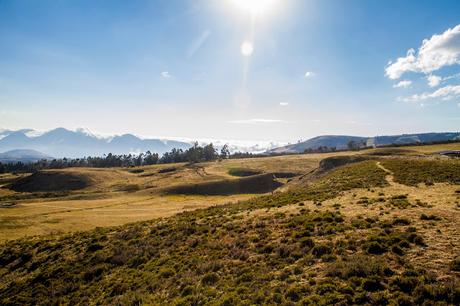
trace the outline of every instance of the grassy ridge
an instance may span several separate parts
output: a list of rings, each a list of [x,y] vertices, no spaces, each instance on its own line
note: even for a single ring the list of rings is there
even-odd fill
[[[451,303],[458,301],[459,293],[454,284],[439,284],[423,271],[408,265],[400,268],[405,250],[423,247],[423,239],[408,226],[400,226],[395,222],[372,221],[367,239],[352,234],[355,227],[338,213],[302,211],[292,216],[284,214],[267,215],[263,218],[221,217],[198,219],[189,213],[160,224],[145,223],[123,227],[115,231],[100,230],[68,237],[57,241],[40,241],[11,245],[2,252],[2,266],[7,266],[8,274],[2,276],[8,283],[0,292],[2,304],[52,304],[56,303],[83,304],[135,304],[142,303],[187,305],[212,303],[228,305],[239,304],[287,304],[297,302],[304,304],[362,303],[383,304],[390,299],[400,302],[420,302],[426,299]]]
[[[408,159],[390,159],[382,161],[383,166],[392,171],[396,182],[410,186],[414,186],[421,183],[429,184],[438,183],[445,183],[460,184],[460,160],[456,159],[444,160]]]
[[[258,175],[253,175],[249,177],[244,177],[237,179],[220,180],[220,181],[203,182],[194,184],[190,184],[175,186],[167,189],[165,193],[172,194],[205,195],[222,195],[241,194],[264,193],[270,192],[282,185],[282,184],[274,180],[273,174],[260,174]]]
[[[365,161],[340,168],[312,183],[287,192],[255,198],[248,201],[185,213],[166,219],[80,233],[56,239],[33,238],[10,242],[0,248],[0,304],[8,305],[23,304],[111,304],[134,305],[141,304],[210,305],[281,305],[371,304],[375,305],[437,303],[456,304],[460,302],[459,282],[454,280],[438,281],[421,267],[411,265],[406,254],[412,252],[424,252],[425,240],[408,219],[387,217],[362,218],[346,217],[338,211],[316,211],[303,208],[302,201],[309,200],[319,202],[336,197],[342,192],[356,188],[386,187],[385,172],[377,167],[373,161]],[[300,204],[285,212],[283,207],[295,203]],[[452,269],[458,266],[453,258]]]

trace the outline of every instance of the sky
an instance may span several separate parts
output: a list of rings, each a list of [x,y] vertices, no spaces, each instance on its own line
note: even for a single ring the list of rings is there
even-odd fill
[[[12,129],[29,128],[44,130],[60,127],[72,129],[82,127],[103,135],[129,133],[146,136],[197,139],[227,139],[253,141],[293,142],[324,134],[372,136],[404,133],[458,131],[460,124],[460,0],[406,0],[153,0],[110,1],[98,0],[0,0],[0,128]]]

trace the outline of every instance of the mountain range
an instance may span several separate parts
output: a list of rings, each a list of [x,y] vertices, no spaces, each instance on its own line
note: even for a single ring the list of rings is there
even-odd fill
[[[60,158],[64,157],[73,158],[88,156],[101,156],[108,153],[119,154],[137,153],[149,151],[160,154],[169,151],[173,148],[182,149],[186,149],[190,147],[190,143],[172,140],[152,139],[145,139],[129,134],[119,135],[111,137],[100,137],[92,134],[86,130],[80,129],[73,131],[62,128],[58,128],[42,133],[38,133],[31,129],[26,129],[14,131],[10,130],[6,130],[0,131],[0,152],[22,149],[39,151],[45,155]]]
[[[126,134],[107,137],[97,136],[84,129],[78,129],[74,131],[63,128],[57,128],[46,132],[38,132],[32,129],[12,130],[0,130],[0,152],[8,151],[0,155],[0,161],[33,161],[43,159],[68,157],[69,158],[76,158],[88,156],[101,156],[108,153],[119,154],[139,153],[149,151],[160,154],[167,152],[174,148],[181,149],[186,149],[190,147],[191,143],[183,141],[141,138],[131,134]],[[352,141],[361,146],[373,146],[377,147],[394,144],[411,144],[437,142],[453,140],[460,140],[460,132],[448,132],[444,133],[430,133],[367,137],[340,135],[325,135],[312,138],[302,142],[276,147],[275,143],[257,144],[229,143],[232,152],[238,151],[259,153],[264,151],[268,154],[302,153],[306,150],[315,150],[321,147],[334,147],[338,150],[347,149],[348,143]],[[224,144],[214,140],[215,147],[219,148]]]
[[[438,142],[460,140],[460,132],[446,132],[444,133],[431,133],[411,134],[407,134],[387,136],[363,137],[340,135],[327,135],[315,137],[305,141],[276,148],[267,151],[267,153],[272,154],[301,153],[308,149],[315,150],[321,147],[334,147],[338,150],[343,150],[348,148],[348,142],[353,141],[363,147],[367,146],[376,147],[385,146],[394,144],[399,145]]]

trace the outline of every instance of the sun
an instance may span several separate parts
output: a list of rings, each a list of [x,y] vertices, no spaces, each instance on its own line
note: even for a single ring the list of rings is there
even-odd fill
[[[240,9],[254,16],[266,14],[270,9],[272,9],[278,0],[232,0],[233,3]]]
[[[248,41],[244,41],[241,46],[241,53],[245,56],[251,56],[253,52],[254,48],[252,43]]]

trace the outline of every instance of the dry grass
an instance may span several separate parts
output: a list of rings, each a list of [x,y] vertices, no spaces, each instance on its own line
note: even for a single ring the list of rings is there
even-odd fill
[[[204,163],[195,165],[177,164],[159,165],[140,167],[143,171],[132,171],[139,168],[126,169],[116,168],[105,169],[85,168],[73,168],[57,170],[62,173],[70,173],[84,177],[92,183],[85,189],[66,192],[48,193],[19,193],[0,187],[0,204],[7,204],[9,208],[0,208],[0,242],[32,235],[46,235],[85,230],[97,227],[105,227],[170,216],[179,212],[248,199],[256,195],[248,194],[203,196],[193,195],[163,195],[162,191],[173,186],[211,182],[227,179],[239,179],[228,174],[228,170],[237,167],[248,167],[264,172],[295,172],[306,173],[316,168],[323,155],[316,154],[252,159],[228,160],[220,162]],[[8,174],[0,176],[0,186],[20,177],[25,175],[14,175]],[[173,167],[176,171],[162,171]]]
[[[267,173],[284,172],[306,174],[317,168],[321,159],[333,156],[356,154],[367,154],[371,149],[357,152],[347,152],[320,154],[312,154],[229,160],[192,165],[180,164],[157,165],[138,168],[126,169],[117,168],[105,169],[83,168],[71,168],[58,171],[83,176],[91,181],[91,185],[85,189],[67,192],[47,193],[19,193],[4,188],[0,188],[0,242],[26,236],[56,234],[71,231],[87,230],[92,228],[118,225],[174,215],[179,212],[247,199],[256,196],[251,194],[242,194],[225,196],[163,195],[162,191],[173,186],[211,182],[227,179],[239,179],[229,174],[229,170],[237,168],[252,169]],[[412,147],[406,149],[427,153],[459,148],[459,144]],[[0,174],[0,186],[4,185],[24,175]],[[285,184],[291,179],[279,179]],[[161,171],[165,169],[176,169],[173,171]]]
[[[183,213],[167,218],[55,237],[23,239],[7,243],[1,248],[0,297],[3,303],[86,304],[90,302],[105,304],[203,304],[215,302],[226,305],[241,304],[290,304],[300,303],[309,305],[350,304],[429,304],[458,305],[460,273],[456,267],[460,250],[460,186],[444,174],[447,168],[429,173],[431,184],[403,185],[396,178],[402,174],[389,167],[388,157],[354,163],[316,176],[302,176],[285,192],[277,192],[237,203]],[[313,154],[262,159],[227,161],[190,166],[174,165],[175,170],[159,173],[161,166],[147,167],[139,171],[131,169],[108,169],[100,175],[112,176],[87,189],[54,199],[19,200],[15,207],[1,209],[2,239],[9,239],[15,234],[61,232],[90,228],[98,224],[106,226],[170,215],[186,210],[248,198],[252,195],[237,195],[216,197],[183,195],[164,196],[162,192],[169,185],[184,184],[184,179],[193,184],[229,179],[228,168],[238,167],[271,172],[294,172],[309,173],[318,166],[318,157]],[[415,173],[425,173],[417,158],[399,156],[418,169]],[[120,188],[135,185],[140,189]],[[87,197],[79,200],[73,197]]]

